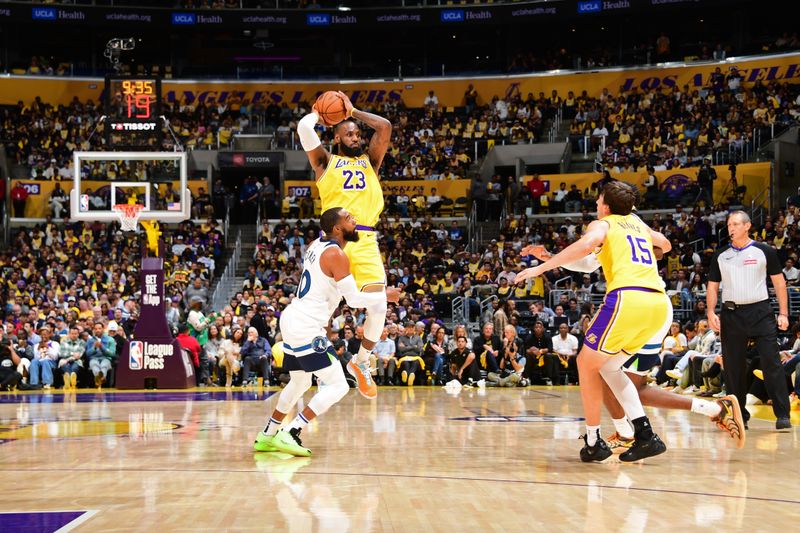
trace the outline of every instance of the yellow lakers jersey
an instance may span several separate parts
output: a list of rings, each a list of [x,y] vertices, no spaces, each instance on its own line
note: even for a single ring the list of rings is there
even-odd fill
[[[359,225],[373,226],[377,223],[384,208],[384,199],[379,179],[372,167],[367,154],[354,158],[332,155],[326,170],[317,182],[323,212],[329,208],[338,207],[344,208],[353,215]]]
[[[607,292],[622,287],[644,287],[664,292],[664,283],[659,276],[651,238],[647,226],[635,215],[610,215],[601,219],[608,224],[609,228],[606,238],[597,256],[602,267],[607,281]]]

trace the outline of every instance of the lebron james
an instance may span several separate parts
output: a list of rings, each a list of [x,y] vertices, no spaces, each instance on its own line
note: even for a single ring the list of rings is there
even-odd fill
[[[345,104],[348,118],[337,124],[324,123],[316,107],[298,123],[298,134],[314,171],[322,205],[323,212],[332,207],[340,207],[352,214],[356,221],[359,238],[356,242],[347,242],[344,251],[350,261],[352,274],[360,291],[385,293],[386,279],[375,227],[385,206],[378,173],[388,148],[393,125],[384,118],[355,108],[344,93],[339,93]],[[370,355],[384,327],[387,304],[385,297],[368,307],[361,348],[348,365],[348,371],[357,379],[359,392],[369,400],[377,397],[377,389],[370,371]],[[314,129],[317,123],[333,128],[335,155],[328,152],[322,144]],[[374,133],[365,152],[362,143],[362,132],[356,120],[373,129]]]

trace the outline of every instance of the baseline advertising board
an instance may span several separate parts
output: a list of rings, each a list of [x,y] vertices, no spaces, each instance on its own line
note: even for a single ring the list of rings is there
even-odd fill
[[[579,95],[584,90],[591,96],[598,96],[605,87],[613,94],[635,88],[643,90],[689,86],[690,90],[708,85],[711,74],[719,67],[724,73],[735,66],[743,76],[745,85],[759,81],[768,82],[773,80],[794,83],[800,82],[800,53],[793,53],[663,67],[620,69],[607,69],[589,72],[548,73],[476,78],[434,78],[399,81],[370,80],[339,82],[334,81],[306,82],[239,81],[202,82],[190,80],[162,80],[162,100],[167,103],[204,103],[208,105],[229,102],[234,99],[246,100],[253,104],[286,103],[312,102],[325,90],[341,90],[349,96],[356,106],[367,106],[389,101],[403,101],[408,107],[421,107],[430,89],[435,92],[441,105],[448,107],[464,105],[463,97],[468,85],[472,83],[479,94],[479,105],[488,102],[495,95],[504,98],[531,93],[535,96],[542,92],[549,96],[553,89],[564,97],[570,90]],[[16,76],[0,78],[0,104],[16,104],[22,95],[39,95],[46,103],[67,104],[76,96],[81,100],[101,101],[103,97],[103,83],[101,79],[70,79],[41,77]]]

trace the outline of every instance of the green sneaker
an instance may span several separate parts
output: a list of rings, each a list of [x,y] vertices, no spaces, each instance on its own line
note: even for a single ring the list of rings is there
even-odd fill
[[[307,457],[311,456],[311,451],[303,446],[299,436],[301,430],[294,428],[287,430],[280,430],[273,438],[271,444],[276,450],[300,457]]]
[[[263,432],[259,432],[254,443],[254,450],[260,452],[274,452],[278,450],[272,444],[274,436],[268,436]]]

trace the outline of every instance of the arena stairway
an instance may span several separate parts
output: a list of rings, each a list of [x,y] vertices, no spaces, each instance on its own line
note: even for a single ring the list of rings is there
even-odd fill
[[[248,269],[248,266],[252,263],[256,248],[257,238],[257,233],[255,225],[249,224],[236,227],[241,230],[240,237],[242,248],[238,263],[235,265],[234,286],[238,290],[241,286]]]

